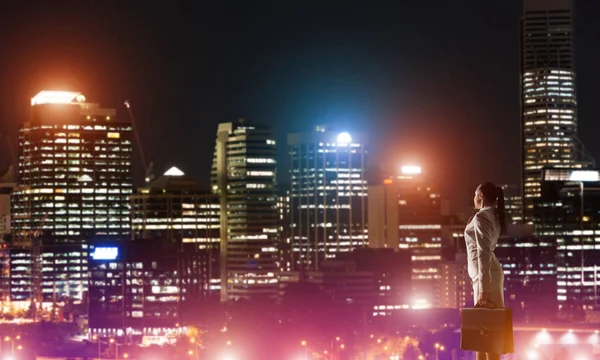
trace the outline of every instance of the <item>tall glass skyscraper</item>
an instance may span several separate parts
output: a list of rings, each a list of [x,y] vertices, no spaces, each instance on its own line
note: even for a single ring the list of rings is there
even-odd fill
[[[277,207],[276,170],[276,143],[270,129],[251,124],[244,119],[240,119],[237,123],[221,123],[218,128],[211,178],[213,191],[219,195],[221,211],[220,221],[221,237],[220,247],[221,281],[221,301],[244,299],[269,298],[274,299],[278,293],[278,237],[279,213]]]
[[[292,271],[309,270],[318,270],[323,260],[334,257],[336,253],[350,251],[355,248],[367,246],[367,184],[366,175],[367,153],[367,134],[330,131],[320,125],[315,132],[288,134],[288,148],[290,159],[290,215],[291,267]]]
[[[525,223],[532,223],[533,202],[540,197],[541,187],[542,167],[571,168],[576,167],[577,153],[577,107],[573,23],[573,0],[525,0],[521,28],[521,89],[522,143],[522,171],[523,215]]]
[[[31,118],[19,128],[19,158],[18,185],[12,200],[12,224],[13,246],[31,249],[30,269],[32,297],[38,301],[55,299],[62,297],[80,298],[87,285],[87,243],[100,238],[104,241],[128,239],[129,235],[129,196],[132,192],[132,164],[131,123],[116,119],[116,109],[101,108],[98,104],[87,102],[81,93],[62,91],[43,91],[31,99]],[[13,285],[23,287],[22,283]]]

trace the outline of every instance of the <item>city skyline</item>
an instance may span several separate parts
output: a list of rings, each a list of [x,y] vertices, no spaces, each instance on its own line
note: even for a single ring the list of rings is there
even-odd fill
[[[235,5],[214,8],[215,18],[198,25],[189,19],[201,9],[170,6],[162,9],[124,5],[117,10],[99,5],[84,13],[84,7],[37,6],[26,13],[34,21],[27,21],[21,6],[9,3],[2,13],[12,15],[5,23],[10,28],[18,25],[20,31],[1,34],[8,46],[28,43],[27,51],[16,49],[12,57],[0,60],[4,81],[0,92],[4,107],[2,132],[15,132],[16,124],[26,117],[25,101],[39,90],[57,88],[79,90],[101,103],[123,111],[122,102],[129,99],[141,124],[140,135],[148,157],[162,170],[176,164],[206,185],[202,175],[209,171],[212,136],[217,123],[245,116],[274,127],[280,143],[288,132],[305,131],[320,122],[346,125],[349,131],[365,131],[382,140],[371,151],[377,162],[385,157],[396,163],[420,163],[451,197],[452,206],[464,207],[474,186],[486,178],[502,183],[518,183],[519,143],[514,134],[518,128],[518,46],[515,42],[521,10],[520,3],[499,5],[483,4],[446,4],[430,7],[416,4],[347,6],[336,9],[336,16],[324,9],[310,13],[291,6],[262,5],[239,12]],[[599,56],[593,41],[599,30],[592,20],[598,12],[598,3],[578,2],[576,14],[577,40],[581,138],[597,158],[600,148],[591,141],[594,130],[593,100],[598,94],[593,85],[599,75],[592,69]],[[488,143],[498,151],[498,161],[491,161],[477,150]],[[179,37],[168,45],[166,36],[159,36],[159,26],[168,26]],[[454,164],[457,157],[479,169],[477,178],[468,173],[470,168]],[[499,135],[488,140],[481,134],[488,127]],[[195,60],[211,73],[185,65]],[[70,26],[43,31],[61,20]],[[159,143],[169,144],[169,151],[158,151]],[[187,47],[197,37],[198,50]],[[206,30],[225,28],[221,35]],[[485,20],[487,12],[495,14],[492,21]],[[279,149],[279,160],[285,157],[285,149]],[[210,35],[218,37],[220,45],[210,40]],[[347,28],[348,22],[359,23],[355,28]],[[320,40],[314,40],[319,33],[328,34]],[[47,48],[46,43],[57,43],[56,48]],[[123,34],[123,41],[116,41],[116,34]],[[485,37],[493,46],[480,42]],[[73,36],[70,27],[80,30]],[[237,62],[240,53],[246,61]],[[115,29],[103,29],[104,23]],[[273,56],[273,65],[265,56]],[[238,34],[248,34],[239,40]]]

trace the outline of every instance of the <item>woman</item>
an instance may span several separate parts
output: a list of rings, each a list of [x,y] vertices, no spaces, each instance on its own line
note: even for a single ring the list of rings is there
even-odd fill
[[[468,261],[468,272],[473,284],[475,307],[484,307],[489,308],[504,307],[504,299],[503,288],[504,278],[502,268],[494,253],[500,234],[505,233],[506,227],[503,190],[492,183],[487,182],[480,185],[475,192],[474,201],[475,208],[479,210],[470,220],[465,229],[465,238]],[[477,360],[500,360],[500,354],[477,352]]]

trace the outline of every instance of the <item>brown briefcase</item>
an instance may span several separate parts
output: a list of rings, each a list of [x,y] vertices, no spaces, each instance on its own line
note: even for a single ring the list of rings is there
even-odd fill
[[[466,308],[461,310],[461,350],[487,352],[499,354],[506,354],[514,352],[513,326],[512,323],[512,312],[510,308],[497,308],[493,309],[479,308]]]

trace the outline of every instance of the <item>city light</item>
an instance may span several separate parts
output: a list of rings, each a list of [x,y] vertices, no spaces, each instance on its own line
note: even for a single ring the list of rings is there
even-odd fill
[[[576,170],[571,172],[569,177],[569,181],[588,182],[595,182],[600,181],[600,175],[599,171],[585,170]]]
[[[352,141],[352,139],[351,135],[347,132],[341,132],[337,137],[337,143],[342,145],[346,145]]]
[[[64,91],[41,91],[35,96],[31,99],[31,105],[50,104],[70,104],[74,103],[85,102],[85,96],[78,92]]]
[[[539,356],[538,352],[534,350],[531,350],[527,352],[527,359],[530,360],[536,360],[540,357]]]
[[[119,249],[116,247],[96,247],[93,252],[91,257],[95,260],[114,260],[118,257]]]
[[[406,166],[402,166],[401,170],[402,174],[407,175],[412,175],[421,174],[421,166],[407,165]]]
[[[178,167],[173,166],[164,173],[165,176],[169,176],[176,177],[183,176],[185,175],[184,172],[177,168]]]
[[[577,343],[577,338],[575,334],[574,334],[572,330],[569,330],[567,333],[562,336],[559,342],[563,344],[573,344]]]
[[[552,337],[549,332],[546,331],[546,329],[543,329],[543,330],[537,333],[535,337],[535,343],[538,344],[548,344],[552,343]]]

